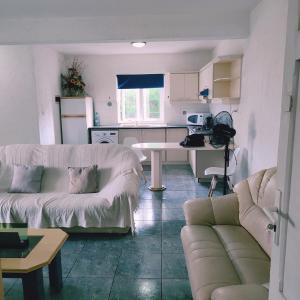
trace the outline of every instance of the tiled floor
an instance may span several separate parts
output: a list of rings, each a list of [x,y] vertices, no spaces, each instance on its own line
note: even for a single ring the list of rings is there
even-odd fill
[[[69,238],[62,250],[63,273],[64,279],[64,287],[59,295],[51,295],[48,285],[48,278],[45,278],[46,299],[76,299],[98,300],[155,299],[185,300],[192,299],[180,237],[180,231],[184,223],[182,204],[188,199],[207,196],[208,184],[199,184],[194,180],[190,167],[186,165],[164,166],[163,173],[164,182],[168,189],[163,192],[150,192],[142,182],[140,189],[140,207],[135,216],[137,236],[125,235],[74,235]],[[5,300],[22,299],[22,288],[21,281],[16,279],[5,279]],[[149,168],[145,168],[145,173],[150,184],[150,173]],[[43,276],[47,277],[46,269]]]

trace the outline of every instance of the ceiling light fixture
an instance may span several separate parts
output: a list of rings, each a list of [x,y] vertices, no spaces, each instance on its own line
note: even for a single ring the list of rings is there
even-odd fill
[[[131,42],[131,44],[133,47],[140,48],[144,47],[146,44],[146,42]]]

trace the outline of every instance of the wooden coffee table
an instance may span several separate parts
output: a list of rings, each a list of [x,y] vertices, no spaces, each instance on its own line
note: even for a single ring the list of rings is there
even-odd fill
[[[44,299],[44,288],[42,267],[49,266],[49,275],[50,287],[57,292],[61,290],[62,286],[62,276],[61,255],[60,251],[68,236],[65,232],[60,229],[28,229],[28,236],[42,236],[42,238],[25,258],[0,258],[1,266],[4,278],[22,278],[24,299],[29,300],[37,300]]]

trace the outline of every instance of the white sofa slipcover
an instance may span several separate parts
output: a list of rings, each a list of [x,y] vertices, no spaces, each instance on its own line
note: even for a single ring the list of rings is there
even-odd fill
[[[76,227],[89,228],[130,228],[134,229],[133,213],[138,204],[139,176],[140,165],[136,154],[130,149],[121,145],[105,144],[81,145],[22,145],[12,145],[0,146],[0,222],[4,223],[17,222],[27,222],[29,227],[37,228],[46,227],[59,227],[72,228]],[[43,165],[45,169],[42,181],[41,193],[33,194],[21,194],[7,193],[12,179],[12,168],[13,164],[36,165]],[[88,166],[98,164],[99,176],[99,192],[86,194],[68,194],[68,166],[79,167]]]

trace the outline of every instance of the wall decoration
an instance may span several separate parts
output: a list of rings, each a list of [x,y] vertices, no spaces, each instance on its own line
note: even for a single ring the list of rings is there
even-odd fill
[[[61,74],[61,88],[62,96],[67,97],[76,97],[85,96],[86,94],[85,88],[85,84],[82,78],[83,68],[82,63],[77,60],[79,59],[74,58],[72,65],[68,68],[66,73],[65,74]]]

